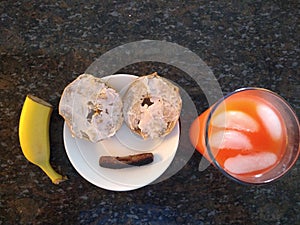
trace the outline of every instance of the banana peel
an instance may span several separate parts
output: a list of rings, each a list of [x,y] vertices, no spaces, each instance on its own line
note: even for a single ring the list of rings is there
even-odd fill
[[[50,150],[49,131],[50,119],[53,109],[52,105],[45,101],[35,96],[28,94],[24,102],[21,113],[20,117],[19,126],[19,139],[21,148],[23,153],[27,160],[34,164],[38,166],[44,171],[54,184],[58,184],[63,181],[67,180],[67,177],[59,174],[54,170],[50,164]]]

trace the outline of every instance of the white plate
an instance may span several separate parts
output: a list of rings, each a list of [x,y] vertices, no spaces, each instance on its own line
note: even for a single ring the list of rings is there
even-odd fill
[[[72,136],[68,127],[65,123],[63,134],[66,152],[72,164],[79,174],[88,181],[97,186],[108,190],[123,191],[133,190],[147,185],[156,180],[170,165],[176,153],[179,141],[179,135],[180,131],[179,124],[178,122],[172,132],[164,138],[153,141],[149,140],[144,140],[130,131],[124,123],[121,129],[113,137],[98,143],[93,143],[85,140],[72,137]],[[101,155],[122,156],[132,154],[136,154],[142,151],[143,152],[152,152],[154,155],[154,161],[150,164],[139,167],[134,167],[122,169],[108,169],[99,166],[99,159]],[[101,78],[122,95],[126,90],[128,86],[137,76],[122,74],[117,74]]]

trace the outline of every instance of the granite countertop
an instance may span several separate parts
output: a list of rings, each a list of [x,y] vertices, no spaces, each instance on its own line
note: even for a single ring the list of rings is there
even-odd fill
[[[69,161],[63,143],[63,120],[58,113],[58,105],[62,91],[67,84],[83,72],[98,58],[109,50],[128,43],[147,39],[175,43],[194,52],[206,63],[213,72],[224,94],[241,87],[254,86],[267,88],[279,94],[286,99],[295,110],[299,119],[300,112],[299,96],[300,84],[300,50],[299,46],[300,32],[299,26],[300,10],[299,1],[291,0],[198,1],[85,1],[81,0],[13,1],[4,0],[0,2],[0,100],[0,146],[1,150],[0,177],[0,224],[150,224],[240,224],[255,225],[280,224],[293,225],[299,224],[300,216],[299,160],[287,175],[275,182],[264,186],[245,186],[235,183],[224,176],[212,166],[201,172],[197,168],[202,155],[195,151],[184,167],[169,179],[134,190],[123,192],[114,192],[97,187],[82,178]],[[58,172],[68,176],[69,180],[57,185],[52,184],[49,178],[37,167],[27,161],[23,155],[19,144],[18,133],[18,123],[21,110],[25,97],[29,92],[51,103],[54,107],[51,119],[50,133],[51,137],[51,163]],[[202,92],[191,80],[173,75],[180,73],[179,69],[162,63],[152,62],[140,62],[124,67],[118,72],[140,75],[156,71],[181,84],[191,95],[199,113],[205,110],[208,105]]]

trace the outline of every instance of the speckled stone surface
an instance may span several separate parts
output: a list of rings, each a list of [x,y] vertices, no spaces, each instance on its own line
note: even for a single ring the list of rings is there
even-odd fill
[[[198,166],[201,156],[196,151],[184,167],[176,174],[165,181],[128,192],[114,192],[102,189],[91,184],[81,177],[72,166],[65,152],[62,135],[63,119],[58,115],[57,106],[63,89],[72,80],[85,71],[93,61],[112,48],[131,42],[145,39],[160,40],[176,43],[189,49],[201,57],[212,70],[220,85],[224,94],[241,87],[250,86],[264,87],[276,92],[285,98],[295,110],[299,119],[300,111],[300,45],[300,6],[299,1],[291,0],[196,1],[85,1],[81,0],[13,1],[4,0],[0,2],[0,146],[1,153],[0,164],[0,225],[19,224],[149,224],[232,224],[263,225],[272,224],[297,225],[300,220],[300,165],[299,160],[289,173],[277,182],[263,186],[243,186],[229,180],[211,166],[202,172],[198,171]],[[32,93],[50,102],[55,107],[51,119],[51,163],[57,171],[68,176],[70,180],[54,186],[41,170],[26,160],[22,154],[18,138],[18,125],[21,108],[27,93]],[[146,74],[155,71],[172,78],[177,69],[160,63],[138,63],[122,69],[120,72],[135,74]],[[204,95],[192,82],[182,79],[180,84],[188,90],[200,112],[207,108]]]

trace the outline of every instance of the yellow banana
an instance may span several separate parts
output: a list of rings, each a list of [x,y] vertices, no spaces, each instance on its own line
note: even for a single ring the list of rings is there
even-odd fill
[[[28,161],[40,167],[48,176],[54,184],[58,184],[68,178],[59,174],[53,169],[49,162],[50,158],[50,152],[49,129],[50,119],[52,111],[52,105],[41,99],[32,95],[27,95],[22,109],[19,124],[19,139],[22,151]]]

